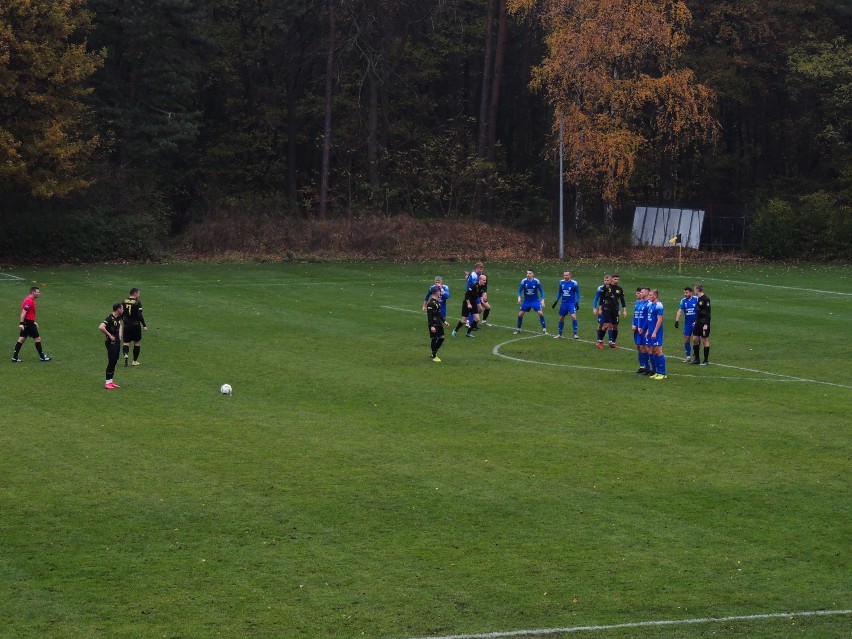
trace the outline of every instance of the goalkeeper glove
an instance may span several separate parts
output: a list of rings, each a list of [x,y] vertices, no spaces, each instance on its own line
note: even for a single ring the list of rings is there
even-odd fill
[[[676,320],[674,324],[675,328],[679,328],[679,321]]]
[[[557,302],[555,300],[553,304],[552,303],[552,308],[555,308]]]

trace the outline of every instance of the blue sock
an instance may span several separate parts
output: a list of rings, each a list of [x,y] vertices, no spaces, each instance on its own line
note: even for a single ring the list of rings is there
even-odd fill
[[[520,316],[517,320],[517,328],[520,329],[521,329],[523,318],[521,317]]]
[[[664,355],[657,356],[658,360],[657,371],[662,375],[666,375],[666,360]]]
[[[608,332],[608,338],[611,343],[613,340],[613,331],[614,330],[610,329],[606,332]]]
[[[543,315],[541,315],[540,318],[541,327],[544,329],[546,328],[546,324],[545,319]]]
[[[577,334],[578,326],[578,322],[577,320],[573,320],[572,323],[572,327],[574,335],[575,334]]]
[[[645,353],[639,352],[638,353],[638,359],[640,368],[646,368],[645,361],[644,363],[645,357]]]
[[[559,321],[558,326],[558,334],[561,335],[563,334],[564,326],[564,321]]]

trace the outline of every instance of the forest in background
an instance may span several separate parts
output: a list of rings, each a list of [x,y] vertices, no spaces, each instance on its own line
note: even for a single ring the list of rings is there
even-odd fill
[[[730,220],[752,252],[767,257],[846,258],[852,237],[852,7],[842,0],[191,0],[9,0],[0,7],[0,262],[158,258],[169,240],[206,227],[250,224],[261,235],[265,219],[274,227],[376,216],[486,223],[546,236],[557,232],[559,123],[564,131],[567,220],[572,244],[627,241],[634,204],[703,208],[711,220]]]

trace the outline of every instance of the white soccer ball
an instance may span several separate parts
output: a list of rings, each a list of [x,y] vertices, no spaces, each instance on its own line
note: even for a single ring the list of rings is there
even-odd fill
[[[224,395],[232,395],[233,390],[230,384],[224,383],[220,388],[220,392]]]

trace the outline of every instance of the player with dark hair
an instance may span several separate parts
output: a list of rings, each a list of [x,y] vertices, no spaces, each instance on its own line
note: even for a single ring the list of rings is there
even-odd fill
[[[704,293],[703,284],[697,284],[694,286],[695,292],[698,296],[696,307],[696,316],[692,333],[693,357],[692,364],[705,366],[709,364],[708,360],[709,358],[710,344],[709,338],[710,334],[711,308],[710,298]],[[703,361],[699,356],[699,340],[703,341]]]
[[[124,304],[121,302],[116,302],[113,306],[112,311],[100,324],[98,328],[104,335],[106,339],[105,344],[108,356],[108,361],[106,371],[104,388],[108,390],[113,390],[120,387],[113,380],[116,366],[121,352],[122,326],[121,318],[124,311]]]
[[[441,308],[441,302],[442,290],[438,286],[434,286],[429,300],[426,304],[427,322],[429,331],[431,348],[431,357],[433,362],[441,362],[441,358],[437,357],[437,353],[443,344],[445,338],[444,327],[449,325],[444,318]]]
[[[22,301],[19,325],[19,336],[17,340],[12,358],[12,362],[18,363],[22,361],[19,356],[22,345],[28,337],[32,337],[41,362],[49,362],[52,358],[44,353],[38,325],[36,321],[36,301],[40,296],[40,288],[36,286],[31,287],[28,296]]]
[[[619,312],[621,312],[626,319],[627,315],[626,303],[623,289],[620,285],[620,274],[614,273],[611,278],[611,283],[609,291],[611,302],[612,315],[608,318],[604,317],[604,322],[609,323],[609,346],[612,348],[617,348],[617,344],[619,320]]]
[[[517,302],[520,306],[519,313],[517,319],[517,327],[514,333],[519,334],[522,329],[522,324],[525,313],[531,310],[536,311],[539,317],[543,335],[547,335],[546,321],[543,314],[542,306],[545,301],[545,296],[539,280],[534,277],[534,273],[531,269],[526,272],[526,278],[521,281],[518,288],[518,297]]]
[[[124,308],[122,317],[123,325],[123,350],[125,367],[129,366],[128,365],[130,346],[132,342],[133,348],[133,366],[139,365],[138,360],[141,348],[142,331],[147,331],[147,326],[143,315],[140,297],[141,293],[138,288],[132,288],[123,303]]]
[[[577,282],[572,279],[570,270],[563,273],[563,279],[559,282],[557,296],[551,308],[555,308],[557,303],[562,300],[559,311],[558,330],[558,334],[553,338],[561,339],[563,333],[566,315],[570,315],[572,319],[573,338],[578,340],[578,329],[577,310],[579,306],[580,298],[580,290]]]
[[[604,283],[597,288],[593,301],[593,306],[592,311],[598,322],[597,335],[597,340],[596,347],[603,350],[603,338],[605,334],[604,321],[603,315],[600,311],[601,301],[605,288],[609,286],[611,282],[611,276],[608,274],[604,274]]]
[[[684,296],[679,304],[675,319],[675,328],[679,328],[679,321],[682,316],[684,319],[684,327],[683,331],[685,355],[685,362],[690,363],[692,333],[696,316],[697,298],[693,296],[693,287],[684,287]]]

